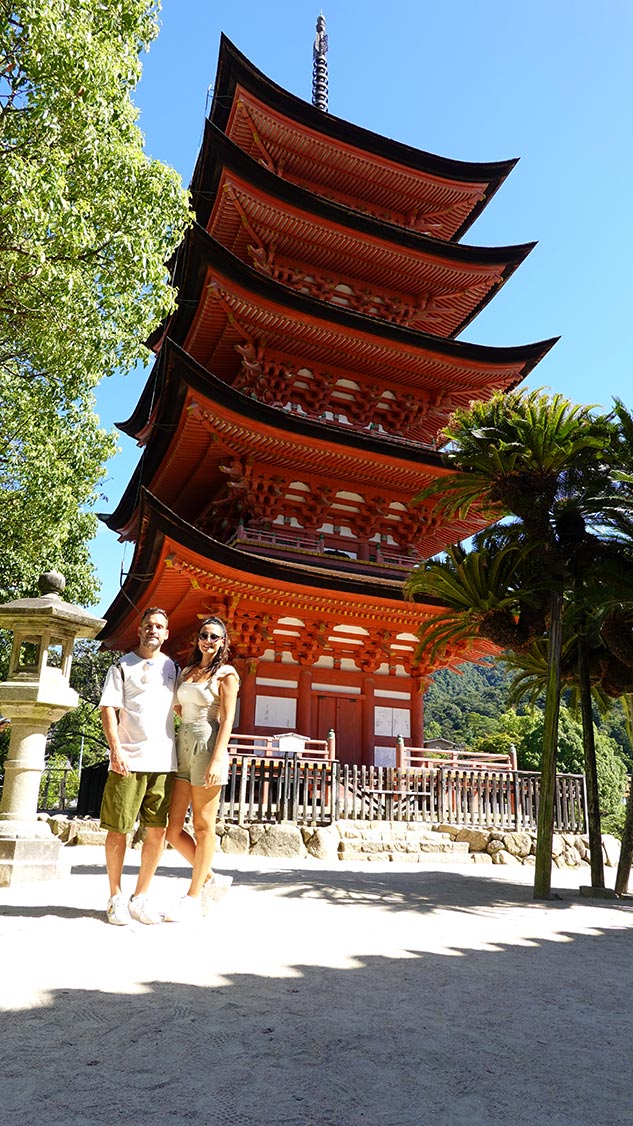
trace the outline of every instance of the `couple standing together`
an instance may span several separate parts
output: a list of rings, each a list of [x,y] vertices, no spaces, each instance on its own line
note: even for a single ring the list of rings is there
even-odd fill
[[[186,667],[179,673],[176,664],[160,651],[169,634],[167,613],[152,606],[144,611],[138,629],[139,645],[109,669],[100,702],[102,724],[110,751],[110,766],[101,809],[101,826],[108,831],[105,847],[110,896],[106,915],[111,924],[124,925],[133,919],[146,925],[166,921],[185,922],[201,917],[206,901],[218,899],[233,881],[211,871],[216,839],[215,828],[222,787],[228,779],[228,745],[234,721],[239,681],[235,668],[226,662],[229,646],[225,623],[215,616],[203,620]],[[189,891],[169,910],[159,913],[148,900],[149,887],[167,841],[193,866]],[[138,818],[145,831],[136,890],[129,902],[121,892],[121,882],[127,838]],[[189,804],[192,808],[195,839],[183,828]],[[174,711],[182,717],[176,746],[174,732]]]

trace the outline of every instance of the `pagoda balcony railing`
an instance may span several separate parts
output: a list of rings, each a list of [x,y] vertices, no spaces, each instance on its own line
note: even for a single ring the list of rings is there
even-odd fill
[[[370,544],[370,558],[361,560],[351,550],[328,548],[322,535],[289,534],[286,530],[253,529],[240,526],[235,535],[229,542],[231,546],[249,545],[267,548],[282,552],[316,555],[324,559],[337,557],[337,551],[340,552],[339,558],[346,554],[350,562],[358,564],[363,567],[374,567],[391,568],[406,572],[410,570],[417,560],[417,554],[410,552],[401,552],[398,548],[379,544]]]

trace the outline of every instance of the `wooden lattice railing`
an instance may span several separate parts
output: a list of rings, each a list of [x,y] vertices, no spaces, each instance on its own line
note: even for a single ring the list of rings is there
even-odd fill
[[[230,822],[273,822],[289,820],[297,823],[326,825],[337,819],[405,821],[519,829],[537,829],[540,776],[536,773],[507,770],[457,769],[443,766],[402,770],[394,767],[354,766],[320,760],[234,755],[231,759],[229,782],[225,788],[221,817]],[[558,775],[556,780],[555,827],[557,831],[584,832],[586,823],[584,779],[582,775]]]
[[[345,765],[330,759],[327,741],[322,741],[313,755],[297,755],[295,751],[280,754],[278,748],[266,746],[268,740],[257,737],[259,753],[253,753],[255,736],[237,736],[231,745],[229,781],[224,790],[220,816],[231,823],[266,823],[289,821],[299,824],[327,825],[338,819],[395,821],[536,830],[540,783],[539,773],[502,769],[479,769],[438,764],[409,768]],[[586,824],[586,801],[583,775],[557,775],[555,797],[555,829],[561,832],[584,832]],[[84,770],[79,791],[78,814],[97,816],[108,767],[104,764]],[[74,778],[73,798],[79,784],[75,771],[44,772],[40,809],[66,808],[69,776]]]

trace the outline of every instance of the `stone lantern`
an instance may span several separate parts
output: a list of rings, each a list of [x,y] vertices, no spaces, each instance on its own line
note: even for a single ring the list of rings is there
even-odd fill
[[[0,809],[0,886],[31,880],[54,878],[63,873],[60,861],[61,845],[44,822],[37,821],[37,810],[40,780],[44,768],[46,738],[50,726],[78,704],[78,695],[69,685],[73,646],[77,638],[94,638],[106,622],[61,599],[66,582],[63,576],[53,571],[39,577],[41,597],[15,600],[0,606],[0,628],[13,631],[13,642],[7,681],[0,683],[0,712],[12,720],[9,753],[5,765],[4,784]]]

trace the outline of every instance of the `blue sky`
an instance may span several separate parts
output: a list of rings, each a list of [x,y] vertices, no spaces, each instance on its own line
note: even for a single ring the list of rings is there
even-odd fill
[[[633,10],[630,0],[517,0],[458,0],[431,5],[427,0],[325,0],[323,7],[329,38],[329,113],[421,149],[460,160],[483,161],[520,157],[519,163],[463,241],[480,246],[539,241],[532,254],[462,337],[481,344],[516,345],[556,336],[562,338],[531,376],[530,386],[546,386],[578,402],[609,405],[615,394],[632,406],[630,339],[633,148],[631,127]],[[207,92],[214,79],[221,31],[269,77],[306,101],[311,99],[312,45],[319,4],[308,0],[236,0],[230,5],[204,0],[163,0],[161,33],[144,60],[144,74],[135,96],[148,153],[174,166],[188,184],[201,140]],[[119,586],[120,571],[131,564],[133,545],[124,546],[104,527],[95,540],[93,556],[103,588],[97,612],[106,610]],[[128,418],[143,387],[144,371],[104,382],[98,392],[98,410],[104,426]],[[113,511],[141,452],[129,438],[121,435],[121,454],[110,463],[101,510]]]

